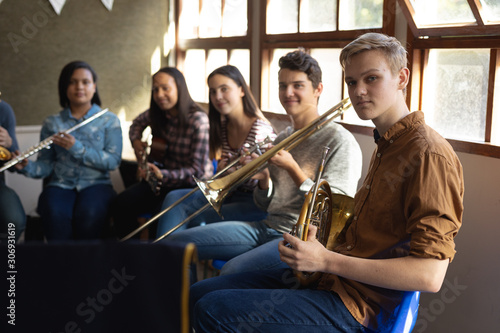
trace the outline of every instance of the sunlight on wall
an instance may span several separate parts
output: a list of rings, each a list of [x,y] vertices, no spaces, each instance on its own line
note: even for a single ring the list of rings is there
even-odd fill
[[[155,74],[161,67],[161,51],[159,46],[158,46],[153,53],[151,57],[151,75]]]

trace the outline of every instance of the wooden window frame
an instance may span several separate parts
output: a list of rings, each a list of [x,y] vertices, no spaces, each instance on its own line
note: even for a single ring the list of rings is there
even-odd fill
[[[186,49],[204,49],[207,55],[209,49],[226,49],[229,55],[233,49],[248,49],[250,53],[250,74],[251,88],[256,98],[261,104],[265,94],[262,90],[262,82],[268,82],[266,70],[269,66],[273,48],[296,48],[300,46],[306,49],[317,48],[342,48],[358,36],[366,32],[378,32],[394,36],[396,31],[396,3],[398,2],[408,25],[406,40],[410,70],[412,74],[411,81],[407,89],[407,102],[411,109],[421,109],[422,101],[422,80],[428,50],[434,48],[490,48],[491,53],[489,82],[490,86],[494,84],[496,75],[500,75],[500,33],[500,24],[485,24],[481,16],[482,9],[479,0],[467,0],[477,21],[477,25],[447,26],[418,28],[413,19],[410,0],[384,0],[383,8],[384,14],[382,28],[345,31],[338,31],[339,6],[337,1],[337,31],[266,35],[266,11],[268,0],[247,0],[248,28],[247,35],[239,37],[226,37],[179,40],[179,33],[176,29],[175,62],[181,69],[184,65],[183,61]],[[485,142],[480,143],[448,139],[456,151],[485,156],[500,158],[500,147],[490,144],[493,114],[493,90],[490,88],[487,102]],[[366,135],[372,135],[374,127],[349,124],[342,124],[351,131]],[[175,24],[179,27],[180,0],[175,0]],[[298,17],[297,24],[301,21]],[[298,4],[300,10],[300,0]]]
[[[430,49],[472,49],[477,48],[490,49],[490,57],[487,104],[484,142],[474,142],[461,140],[447,139],[456,151],[485,156],[496,158],[500,158],[500,146],[491,144],[495,77],[500,74],[500,24],[485,24],[481,14],[483,9],[479,0],[467,0],[476,21],[476,25],[466,24],[449,26],[427,27],[417,27],[414,17],[415,13],[409,0],[398,0],[400,6],[408,24],[407,39],[407,48],[409,56],[409,64],[412,77],[408,92],[407,102],[411,109],[422,109],[422,82],[428,56]]]

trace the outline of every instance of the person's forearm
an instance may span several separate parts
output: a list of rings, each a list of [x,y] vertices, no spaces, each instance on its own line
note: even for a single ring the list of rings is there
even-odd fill
[[[324,272],[335,274],[353,280],[368,284],[390,289],[399,290],[433,292],[438,292],[443,282],[449,262],[448,258],[444,260],[421,258],[411,256],[387,259],[366,259],[342,255],[334,252],[330,252],[325,256],[324,267]]]
[[[309,178],[303,171],[298,164],[297,164],[290,166],[287,170],[288,173],[298,188]]]

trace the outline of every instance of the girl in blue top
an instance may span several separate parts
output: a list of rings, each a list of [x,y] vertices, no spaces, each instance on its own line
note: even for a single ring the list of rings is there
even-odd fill
[[[25,160],[15,166],[24,174],[30,177],[45,179],[45,185],[38,202],[38,212],[42,220],[45,236],[48,241],[75,239],[92,239],[99,238],[107,221],[109,202],[116,194],[112,186],[109,172],[119,166],[121,160],[122,144],[122,134],[119,118],[109,111],[69,134],[63,132],[101,111],[101,103],[96,84],[97,74],[86,62],[76,61],[68,64],[63,69],[59,78],[59,92],[60,104],[63,110],[45,119],[41,132],[41,141],[52,136],[53,143],[51,148],[40,151],[36,162]]]

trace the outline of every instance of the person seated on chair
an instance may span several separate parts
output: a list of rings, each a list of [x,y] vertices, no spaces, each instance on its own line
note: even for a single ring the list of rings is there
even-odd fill
[[[330,121],[289,151],[282,150],[269,159],[269,167],[255,175],[258,184],[253,193],[256,204],[269,213],[265,219],[254,221],[225,221],[187,229],[170,235],[167,239],[171,241],[193,242],[197,247],[200,260],[213,259],[230,260],[223,268],[223,272],[231,272],[257,268],[262,269],[281,264],[275,241],[282,238],[282,233],[288,233],[298,219],[305,196],[314,183],[314,177],[323,153],[323,147],[328,146],[331,150],[324,167],[323,178],[330,183],[333,192],[353,196],[356,190],[361,173],[362,159],[361,150],[353,135],[342,126],[334,122]],[[280,58],[279,85],[279,95],[281,103],[290,117],[293,125],[279,133],[273,144],[278,144],[297,131],[305,127],[318,118],[318,100],[323,90],[322,75],[318,62],[300,48]],[[259,155],[254,154],[243,158],[245,163]],[[261,253],[273,253],[263,257]]]
[[[279,245],[280,257],[290,268],[227,275],[201,281],[193,285],[190,292],[193,324],[197,333],[235,330],[257,327],[262,331],[304,332],[314,327],[314,332],[388,332],[393,321],[391,315],[401,301],[405,291],[438,292],[442,284],[449,264],[455,254],[454,238],[462,224],[464,184],[461,163],[449,143],[426,124],[422,111],[410,112],[405,102],[405,92],[409,78],[406,51],[396,38],[376,33],[367,33],[351,42],[342,51],[340,57],[350,98],[356,112],[361,119],[372,120],[376,128],[374,132],[376,147],[365,179],[354,199],[354,217],[346,232],[345,241],[331,252],[315,239],[314,226],[306,242],[285,233]],[[308,287],[299,288],[292,269],[301,272],[322,272],[318,282]]]
[[[6,185],[4,171],[0,175],[0,243],[8,240],[9,238],[17,241],[24,230],[26,225],[26,215],[19,197],[15,191]],[[4,101],[0,100],[0,150],[0,165],[14,157],[14,153],[19,149],[15,133],[16,121],[15,115],[10,105]]]
[[[122,143],[122,133],[119,118],[111,112],[107,112],[69,134],[64,132],[101,111],[101,102],[97,87],[97,75],[90,65],[82,61],[74,61],[67,64],[61,71],[58,84],[60,104],[63,110],[45,120],[42,127],[40,137],[42,141],[50,137],[53,142],[50,149],[44,149],[40,151],[36,161],[26,160],[14,166],[27,176],[34,178],[48,178],[39,198],[37,210],[40,216],[47,241],[57,241],[73,239],[97,239],[102,237],[109,220],[109,203],[116,194],[111,182],[110,172],[118,167],[121,161]]]
[[[208,76],[209,96],[210,144],[210,158],[217,160],[217,171],[223,170],[231,162],[236,159],[247,149],[268,138],[272,141],[277,137],[270,123],[263,115],[241,73],[236,66],[226,65],[216,69]],[[191,189],[179,189],[168,193],[163,203],[162,211],[172,206],[174,206],[160,217],[158,226],[157,235],[161,236],[184,221],[199,209],[209,203],[201,191],[196,191],[177,205],[173,205],[188,193],[192,191]],[[252,221],[264,219],[267,213],[254,204],[252,192],[256,185],[257,180],[249,180],[233,191],[225,198],[221,210],[221,214],[225,220],[237,220]],[[212,207],[180,226],[177,230],[181,230],[190,227],[219,221],[223,219]],[[233,171],[238,167],[236,166],[231,168],[221,176]]]
[[[160,210],[162,202],[169,191],[180,188],[192,188],[196,185],[193,176],[202,179],[208,179],[213,174],[213,166],[209,156],[209,122],[207,114],[193,100],[189,93],[184,76],[178,69],[166,66],[153,75],[150,108],[135,118],[130,126],[129,135],[139,166],[139,177],[141,181],[129,187],[117,196],[112,205],[112,212],[114,227],[118,237],[122,238],[138,228],[137,218],[140,214],[149,213],[154,215]],[[147,152],[147,142],[141,141],[143,132],[149,125],[153,137],[149,154]]]

